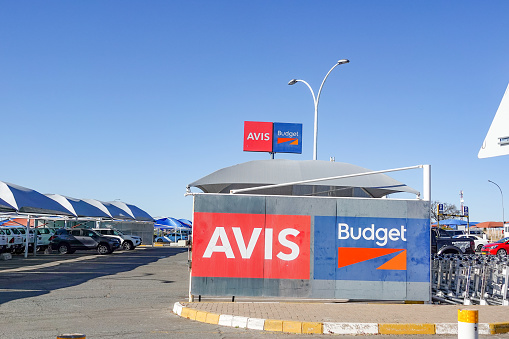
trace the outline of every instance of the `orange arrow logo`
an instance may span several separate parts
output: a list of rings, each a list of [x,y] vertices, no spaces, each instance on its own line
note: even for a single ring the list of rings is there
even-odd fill
[[[283,143],[289,142],[290,145],[298,145],[298,138],[278,138],[277,140],[278,144]]]
[[[375,248],[360,248],[338,247],[338,268],[344,267],[362,262],[394,253],[401,252],[395,256],[376,269],[391,270],[406,270],[406,249]]]

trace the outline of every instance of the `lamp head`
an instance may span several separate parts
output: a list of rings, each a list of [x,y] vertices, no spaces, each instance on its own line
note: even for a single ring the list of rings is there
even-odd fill
[[[338,65],[345,64],[351,62],[347,59],[344,59],[340,60],[336,63],[338,63]]]
[[[288,84],[289,85],[293,85],[299,81],[297,79],[293,79],[289,81]]]

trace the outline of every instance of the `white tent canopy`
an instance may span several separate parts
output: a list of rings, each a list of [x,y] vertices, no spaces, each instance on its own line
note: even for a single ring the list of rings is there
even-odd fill
[[[230,190],[267,185],[287,183],[308,180],[370,172],[368,169],[346,163],[312,160],[302,161],[279,159],[252,161],[221,169],[191,183],[187,187],[196,187],[207,193],[230,193]],[[252,194],[285,195],[298,195],[303,196],[307,195],[345,197],[365,197],[380,198],[389,194],[403,192],[419,195],[418,191],[384,174],[371,175],[329,180],[274,188],[262,189],[248,192]]]

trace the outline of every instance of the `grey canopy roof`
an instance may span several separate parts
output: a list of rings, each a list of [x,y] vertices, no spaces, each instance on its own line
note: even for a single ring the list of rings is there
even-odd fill
[[[239,164],[219,170],[189,184],[188,187],[196,187],[207,193],[230,193],[230,190],[274,184],[279,184],[307,180],[370,172],[371,170],[347,163],[312,160],[301,161],[280,159],[272,159],[270,160],[257,160]],[[402,192],[420,194],[416,190],[384,174],[369,175],[323,181],[250,191],[245,193],[256,194],[279,195],[293,195],[302,196],[309,195],[343,197],[366,197],[379,198],[388,194]]]

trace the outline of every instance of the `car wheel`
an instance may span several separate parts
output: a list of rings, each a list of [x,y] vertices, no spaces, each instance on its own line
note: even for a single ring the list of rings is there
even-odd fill
[[[102,255],[111,253],[112,252],[109,247],[108,245],[100,243],[97,248],[97,252]]]
[[[507,251],[505,249],[501,249],[497,252],[497,256],[501,257],[505,257],[507,255]]]
[[[130,241],[124,241],[124,243],[122,245],[123,249],[126,250],[133,250],[134,248],[133,243]]]
[[[58,252],[61,254],[70,254],[70,252],[71,250],[69,245],[65,243],[61,243],[58,248]]]
[[[476,251],[480,252],[483,246],[482,244],[479,244],[476,249]]]
[[[159,239],[156,240],[156,242],[163,242],[163,240],[159,238]]]

